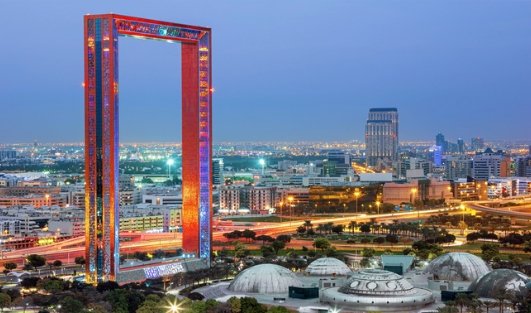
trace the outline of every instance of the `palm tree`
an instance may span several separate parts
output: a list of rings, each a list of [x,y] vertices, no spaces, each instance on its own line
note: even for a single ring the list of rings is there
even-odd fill
[[[354,232],[357,226],[357,222],[355,221],[350,221],[349,225],[348,223],[348,228],[351,232],[351,234],[354,234]]]
[[[492,308],[494,308],[497,304],[491,300],[483,300],[482,302],[481,300],[481,304],[486,307],[486,313],[489,313],[489,309]]]
[[[502,313],[504,312],[505,305],[507,300],[509,299],[509,295],[506,290],[501,290],[496,294],[495,298],[498,303],[499,308],[499,312]]]
[[[324,224],[318,224],[317,228],[317,232],[318,230],[319,234],[322,234],[323,231],[325,231],[325,227]]]
[[[311,220],[306,220],[304,223],[304,228],[305,226],[306,230],[311,229],[313,228],[313,224],[312,224]]]
[[[332,231],[334,224],[333,222],[329,222],[325,224],[325,229],[326,233],[327,233],[331,234],[332,232]]]

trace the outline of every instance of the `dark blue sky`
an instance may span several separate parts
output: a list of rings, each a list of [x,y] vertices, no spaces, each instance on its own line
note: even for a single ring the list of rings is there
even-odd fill
[[[46,1],[2,0],[0,4],[0,67],[0,143],[39,141],[81,141],[83,137],[83,93],[82,16],[86,13],[117,13],[213,27],[214,97],[214,141],[239,140],[337,140],[362,139],[369,107],[399,107],[401,139],[432,139],[439,130],[452,140],[480,135],[490,139],[531,139],[529,124],[531,113],[531,1],[448,1],[368,1],[323,1],[311,0],[289,1],[175,1],[85,1],[63,0]],[[180,50],[177,44],[120,38],[121,141],[180,141]]]

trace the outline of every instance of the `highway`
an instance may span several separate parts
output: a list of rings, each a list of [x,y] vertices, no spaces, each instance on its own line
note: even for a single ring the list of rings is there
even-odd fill
[[[37,254],[45,256],[48,261],[60,260],[67,264],[72,264],[76,256],[84,256],[84,237],[77,237],[49,245],[17,250],[3,253],[3,262],[13,262],[22,265],[26,256],[30,254]],[[120,234],[120,238],[124,241],[120,242],[120,251],[122,255],[132,254],[136,252],[151,252],[158,249],[175,249],[182,246],[182,237],[180,233],[137,233],[125,232]],[[461,211],[458,206],[453,208],[445,208],[402,212],[367,215],[369,214],[349,215],[334,217],[309,217],[313,225],[329,223],[348,225],[351,221],[362,222],[373,221],[390,223],[394,220],[407,220],[424,219],[434,214],[452,211],[454,213]],[[478,201],[462,202],[466,207],[480,212],[523,219],[531,221],[531,203],[527,205],[531,198],[522,198],[497,201]],[[294,233],[303,222],[302,220],[277,223],[256,223],[250,228],[258,235],[276,236],[282,234]],[[226,227],[222,230],[214,230],[213,235],[213,241],[227,241],[223,234],[239,227]],[[504,208],[493,208],[485,204],[502,203],[508,201],[524,203],[524,205]],[[249,226],[243,226],[239,229],[249,228]]]
[[[519,197],[517,198],[501,199],[486,201],[475,201],[463,202],[463,204],[472,209],[484,213],[497,215],[510,217],[527,220],[531,220],[531,198],[527,197]],[[488,205],[497,204],[509,203],[510,202],[518,203],[521,205],[509,207],[501,207],[497,208]]]
[[[20,265],[24,264],[26,256],[30,254],[38,254],[43,256],[49,261],[60,260],[66,264],[71,264],[77,256],[84,256],[84,237],[77,237],[49,245],[17,250],[4,253],[2,262],[14,262]],[[120,249],[121,255],[131,254],[135,252],[151,252],[158,249],[175,249],[182,246],[182,237],[180,233],[157,233],[153,234],[143,233],[122,233],[119,238],[128,238],[130,241],[124,241],[120,243]],[[331,222],[335,224],[342,224],[346,225],[352,221],[363,222],[374,220],[381,222],[390,222],[396,219],[402,220],[409,219],[425,218],[435,213],[446,212],[450,209],[433,209],[430,210],[390,213],[375,215],[368,215],[364,214],[356,215],[349,215],[341,217],[314,218],[310,220],[315,225]],[[289,221],[280,223],[257,223],[251,228],[258,235],[265,235],[276,236],[280,234],[294,233],[298,227],[302,224],[302,221]],[[226,238],[222,234],[230,230],[216,231],[213,234],[213,241],[226,241]]]

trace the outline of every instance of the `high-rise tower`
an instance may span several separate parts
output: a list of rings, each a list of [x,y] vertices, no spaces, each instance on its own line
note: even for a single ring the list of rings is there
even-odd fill
[[[368,166],[377,166],[381,164],[389,164],[393,161],[397,161],[398,149],[398,112],[397,108],[370,108],[366,128],[365,136],[366,144],[366,157]]]

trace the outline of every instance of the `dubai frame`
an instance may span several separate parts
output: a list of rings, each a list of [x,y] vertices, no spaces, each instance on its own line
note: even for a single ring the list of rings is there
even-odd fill
[[[210,262],[211,246],[211,229],[212,177],[211,173],[212,145],[212,120],[211,29],[114,14],[86,15],[84,19],[84,47],[85,69],[84,73],[85,99],[85,236],[86,282],[95,284],[99,281],[115,280],[119,269],[119,119],[118,40],[119,36],[129,36],[137,38],[161,40],[171,42],[180,42],[182,46],[182,169],[183,203],[182,218],[184,250]]]

